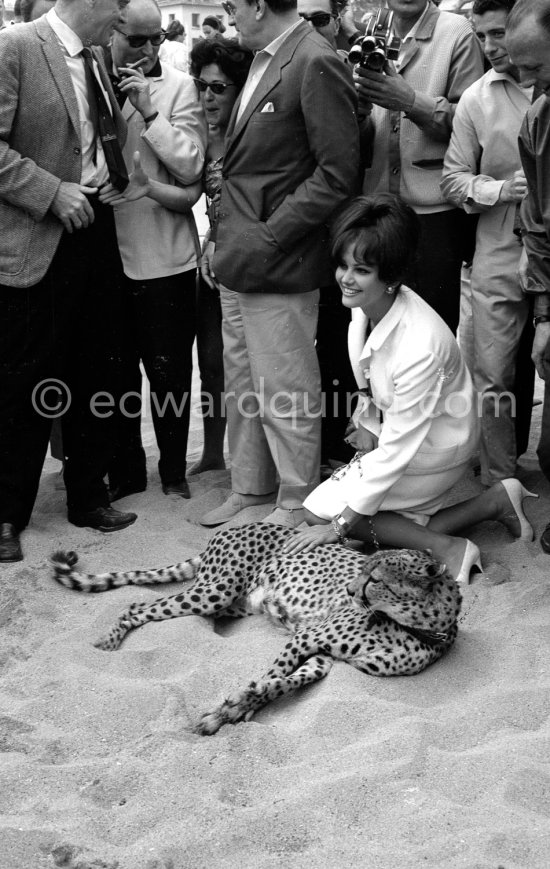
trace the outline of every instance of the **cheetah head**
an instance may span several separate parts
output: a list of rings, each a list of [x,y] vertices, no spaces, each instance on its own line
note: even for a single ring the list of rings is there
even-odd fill
[[[366,559],[362,574],[348,586],[348,592],[356,604],[385,614],[400,624],[436,632],[446,632],[455,624],[460,610],[461,597],[458,585],[448,571],[427,552],[403,549],[381,551]]]

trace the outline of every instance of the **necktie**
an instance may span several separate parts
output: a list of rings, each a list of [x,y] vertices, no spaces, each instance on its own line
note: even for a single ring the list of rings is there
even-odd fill
[[[115,125],[103,92],[95,74],[93,62],[93,56],[90,48],[86,47],[82,50],[87,87],[90,112],[95,131],[101,140],[111,183],[121,192],[128,186],[128,176],[121,148],[117,138]]]

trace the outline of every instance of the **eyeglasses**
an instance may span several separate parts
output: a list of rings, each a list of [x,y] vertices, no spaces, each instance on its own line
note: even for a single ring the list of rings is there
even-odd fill
[[[207,82],[199,78],[194,78],[195,85],[200,93],[204,93],[209,87],[213,94],[219,95],[223,94],[227,88],[237,86],[233,83],[225,83],[217,81]]]
[[[131,48],[141,48],[148,42],[150,42],[152,46],[159,46],[166,40],[166,34],[163,30],[159,33],[151,35],[128,35],[121,30],[117,30],[120,34],[124,36]]]
[[[299,13],[300,17],[306,21],[311,23],[314,28],[319,28],[326,27],[335,16],[330,13],[320,12],[309,15],[303,13]]]
[[[224,1],[220,4],[229,17],[234,17],[236,11],[236,7],[234,3],[229,0],[222,0]]]

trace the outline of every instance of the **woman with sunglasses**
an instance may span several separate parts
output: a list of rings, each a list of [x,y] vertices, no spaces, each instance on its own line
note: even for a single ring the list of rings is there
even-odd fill
[[[207,202],[209,220],[211,228],[217,220],[222,180],[222,170],[225,135],[233,107],[247,77],[253,54],[239,45],[237,40],[217,36],[196,43],[190,54],[190,68],[208,122],[208,141],[203,179]],[[223,367],[223,348],[221,330],[221,310],[218,290],[203,267],[198,280],[197,303],[197,343],[203,403],[204,444],[202,458],[189,470],[188,475],[224,468],[223,445],[225,430],[225,416],[223,406],[224,374]],[[209,243],[209,232],[205,238],[204,247]]]

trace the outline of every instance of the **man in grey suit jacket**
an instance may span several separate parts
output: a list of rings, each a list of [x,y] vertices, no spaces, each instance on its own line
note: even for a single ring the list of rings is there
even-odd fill
[[[57,0],[56,6],[39,20],[0,32],[0,312],[0,562],[22,559],[19,535],[30,520],[53,418],[62,417],[69,521],[109,532],[133,523],[136,516],[111,510],[103,480],[110,457],[109,434],[109,407],[122,385],[123,348],[118,347],[117,326],[122,316],[120,286],[122,271],[111,209],[99,202],[98,190],[112,174],[96,129],[95,114],[89,96],[83,47],[107,42],[128,0],[105,0],[90,7],[88,0]],[[93,74],[111,113],[116,129],[102,140],[125,139],[125,126],[100,59],[92,52]]]
[[[327,247],[327,222],[333,210],[356,190],[359,168],[358,132],[354,94],[348,71],[327,41],[298,18],[295,0],[239,0],[223,4],[238,32],[242,44],[257,52],[228,128],[218,226],[205,263],[221,286],[228,433],[232,464],[232,494],[226,503],[201,519],[204,525],[222,524],[248,505],[271,501],[279,477],[277,508],[268,521],[294,526],[302,520],[302,501],[318,483],[320,458],[320,376],[314,347],[319,287],[329,283],[331,270]]]

